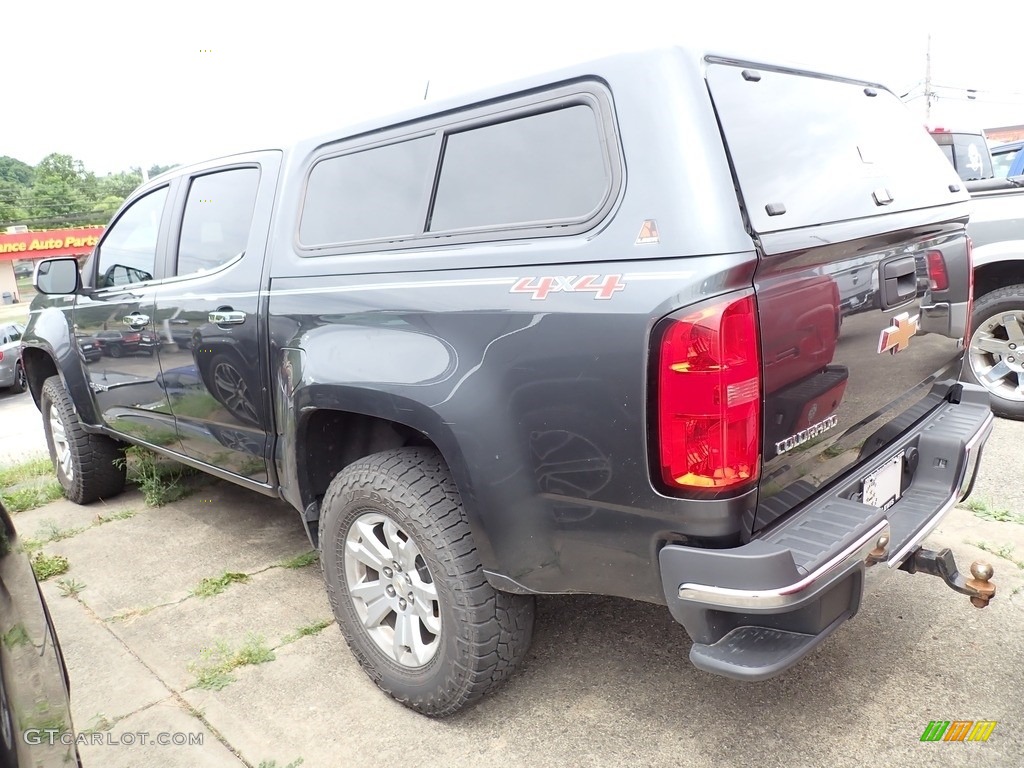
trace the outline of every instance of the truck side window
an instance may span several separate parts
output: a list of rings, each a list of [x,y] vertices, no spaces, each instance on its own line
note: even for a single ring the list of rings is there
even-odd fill
[[[146,195],[133,203],[117,220],[107,232],[99,246],[97,288],[103,288],[140,282],[154,279],[159,228],[167,194],[167,186]]]
[[[607,196],[611,181],[596,115],[589,106],[574,105],[564,108],[454,133],[447,137],[429,230],[437,231],[550,221],[580,220],[592,215]]]
[[[261,172],[256,168],[237,168],[196,177],[192,180],[185,207],[178,247],[176,274],[180,276],[212,270],[226,263],[244,252],[248,240]]]
[[[300,228],[300,243],[313,247],[322,245],[421,234],[424,221],[428,184],[434,173],[436,146],[433,137],[423,137],[328,158],[318,162],[312,169],[303,206]]]

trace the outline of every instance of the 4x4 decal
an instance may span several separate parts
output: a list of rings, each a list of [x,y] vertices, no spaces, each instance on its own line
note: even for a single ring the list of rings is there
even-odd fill
[[[603,275],[570,276],[550,276],[518,279],[509,292],[532,294],[532,300],[546,300],[551,293],[568,292],[594,292],[594,299],[611,299],[614,293],[624,290],[626,285],[621,274]]]

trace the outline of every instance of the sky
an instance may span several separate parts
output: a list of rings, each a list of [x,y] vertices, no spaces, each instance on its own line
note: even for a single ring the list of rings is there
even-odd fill
[[[189,163],[239,151],[282,145],[375,116],[457,94],[615,52],[677,43],[718,47],[750,58],[787,63],[878,82],[907,97],[907,107],[926,120],[923,85],[930,32],[932,80],[939,97],[931,106],[930,124],[959,128],[985,128],[1024,123],[1024,84],[1013,73],[1020,70],[1020,52],[1009,40],[1017,35],[986,18],[998,5],[944,0],[861,0],[847,4],[799,0],[601,1],[518,0],[511,2],[449,0],[376,2],[184,0],[160,4],[118,0],[8,0],[2,16],[5,94],[0,105],[0,153],[34,164],[51,152],[69,153],[99,174],[156,164]]]

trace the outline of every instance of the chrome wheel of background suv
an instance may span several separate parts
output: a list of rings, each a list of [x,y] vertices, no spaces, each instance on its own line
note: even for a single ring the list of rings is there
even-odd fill
[[[1024,286],[1007,286],[985,294],[976,299],[971,322],[972,333],[969,346],[966,352],[965,378],[985,387],[990,392],[992,410],[998,415],[1009,418],[1024,419],[1024,307]]]

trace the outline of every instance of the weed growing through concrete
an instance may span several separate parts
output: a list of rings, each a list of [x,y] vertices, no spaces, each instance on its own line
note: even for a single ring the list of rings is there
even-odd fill
[[[280,567],[291,569],[297,569],[309,566],[318,560],[318,553],[314,550],[296,556],[280,563]]]
[[[128,480],[138,485],[148,505],[158,507],[182,499],[194,491],[184,482],[190,471],[182,465],[175,462],[160,461],[153,452],[139,446],[131,446],[126,450],[125,459],[121,460],[127,468]]]
[[[86,585],[74,578],[68,579],[61,579],[56,582],[60,590],[63,597],[76,597],[85,589]]]
[[[261,761],[258,768],[297,768],[304,763],[304,758],[300,757],[284,766],[278,766],[277,760]]]
[[[37,532],[36,536],[44,543],[55,542],[61,541],[72,537],[86,530],[86,528],[70,528],[62,529],[56,523],[51,520],[45,520]]]
[[[130,519],[138,514],[138,510],[130,509],[126,509],[110,513],[107,515],[97,514],[95,525],[99,525],[115,521]]]
[[[275,660],[275,653],[267,646],[264,637],[250,634],[239,649],[233,651],[225,641],[218,641],[213,647],[202,650],[200,660],[189,664],[188,668],[197,678],[192,686],[213,690],[220,690],[237,679],[232,671],[243,666],[260,664]]]
[[[39,550],[31,559],[31,565],[38,581],[44,581],[50,578],[64,574],[69,568],[68,559],[60,555],[48,555]]]
[[[1024,525],[1024,514],[1012,512],[1008,510],[995,508],[984,499],[969,499],[963,506],[969,510],[978,518],[988,520],[999,522],[1009,522]]]
[[[88,734],[109,731],[121,718],[116,718],[112,720],[108,718],[103,714],[97,714],[92,720],[89,726],[79,732]]]
[[[1024,570],[1024,560],[1017,559],[1013,555],[1014,545],[1010,544],[997,545],[983,541],[971,542],[978,548],[984,551],[989,552],[1016,565],[1020,569]]]
[[[281,641],[281,645],[285,645],[296,641],[304,637],[314,635],[326,628],[334,623],[333,619],[322,620],[300,627],[296,631],[285,636]]]
[[[205,578],[192,590],[191,595],[199,597],[210,597],[222,593],[233,583],[245,583],[249,581],[250,577],[244,573],[232,572],[226,572],[217,577]]]
[[[15,514],[33,509],[61,498],[63,494],[62,488],[56,479],[51,479],[37,485],[32,485],[0,491],[0,499],[10,514]]]

